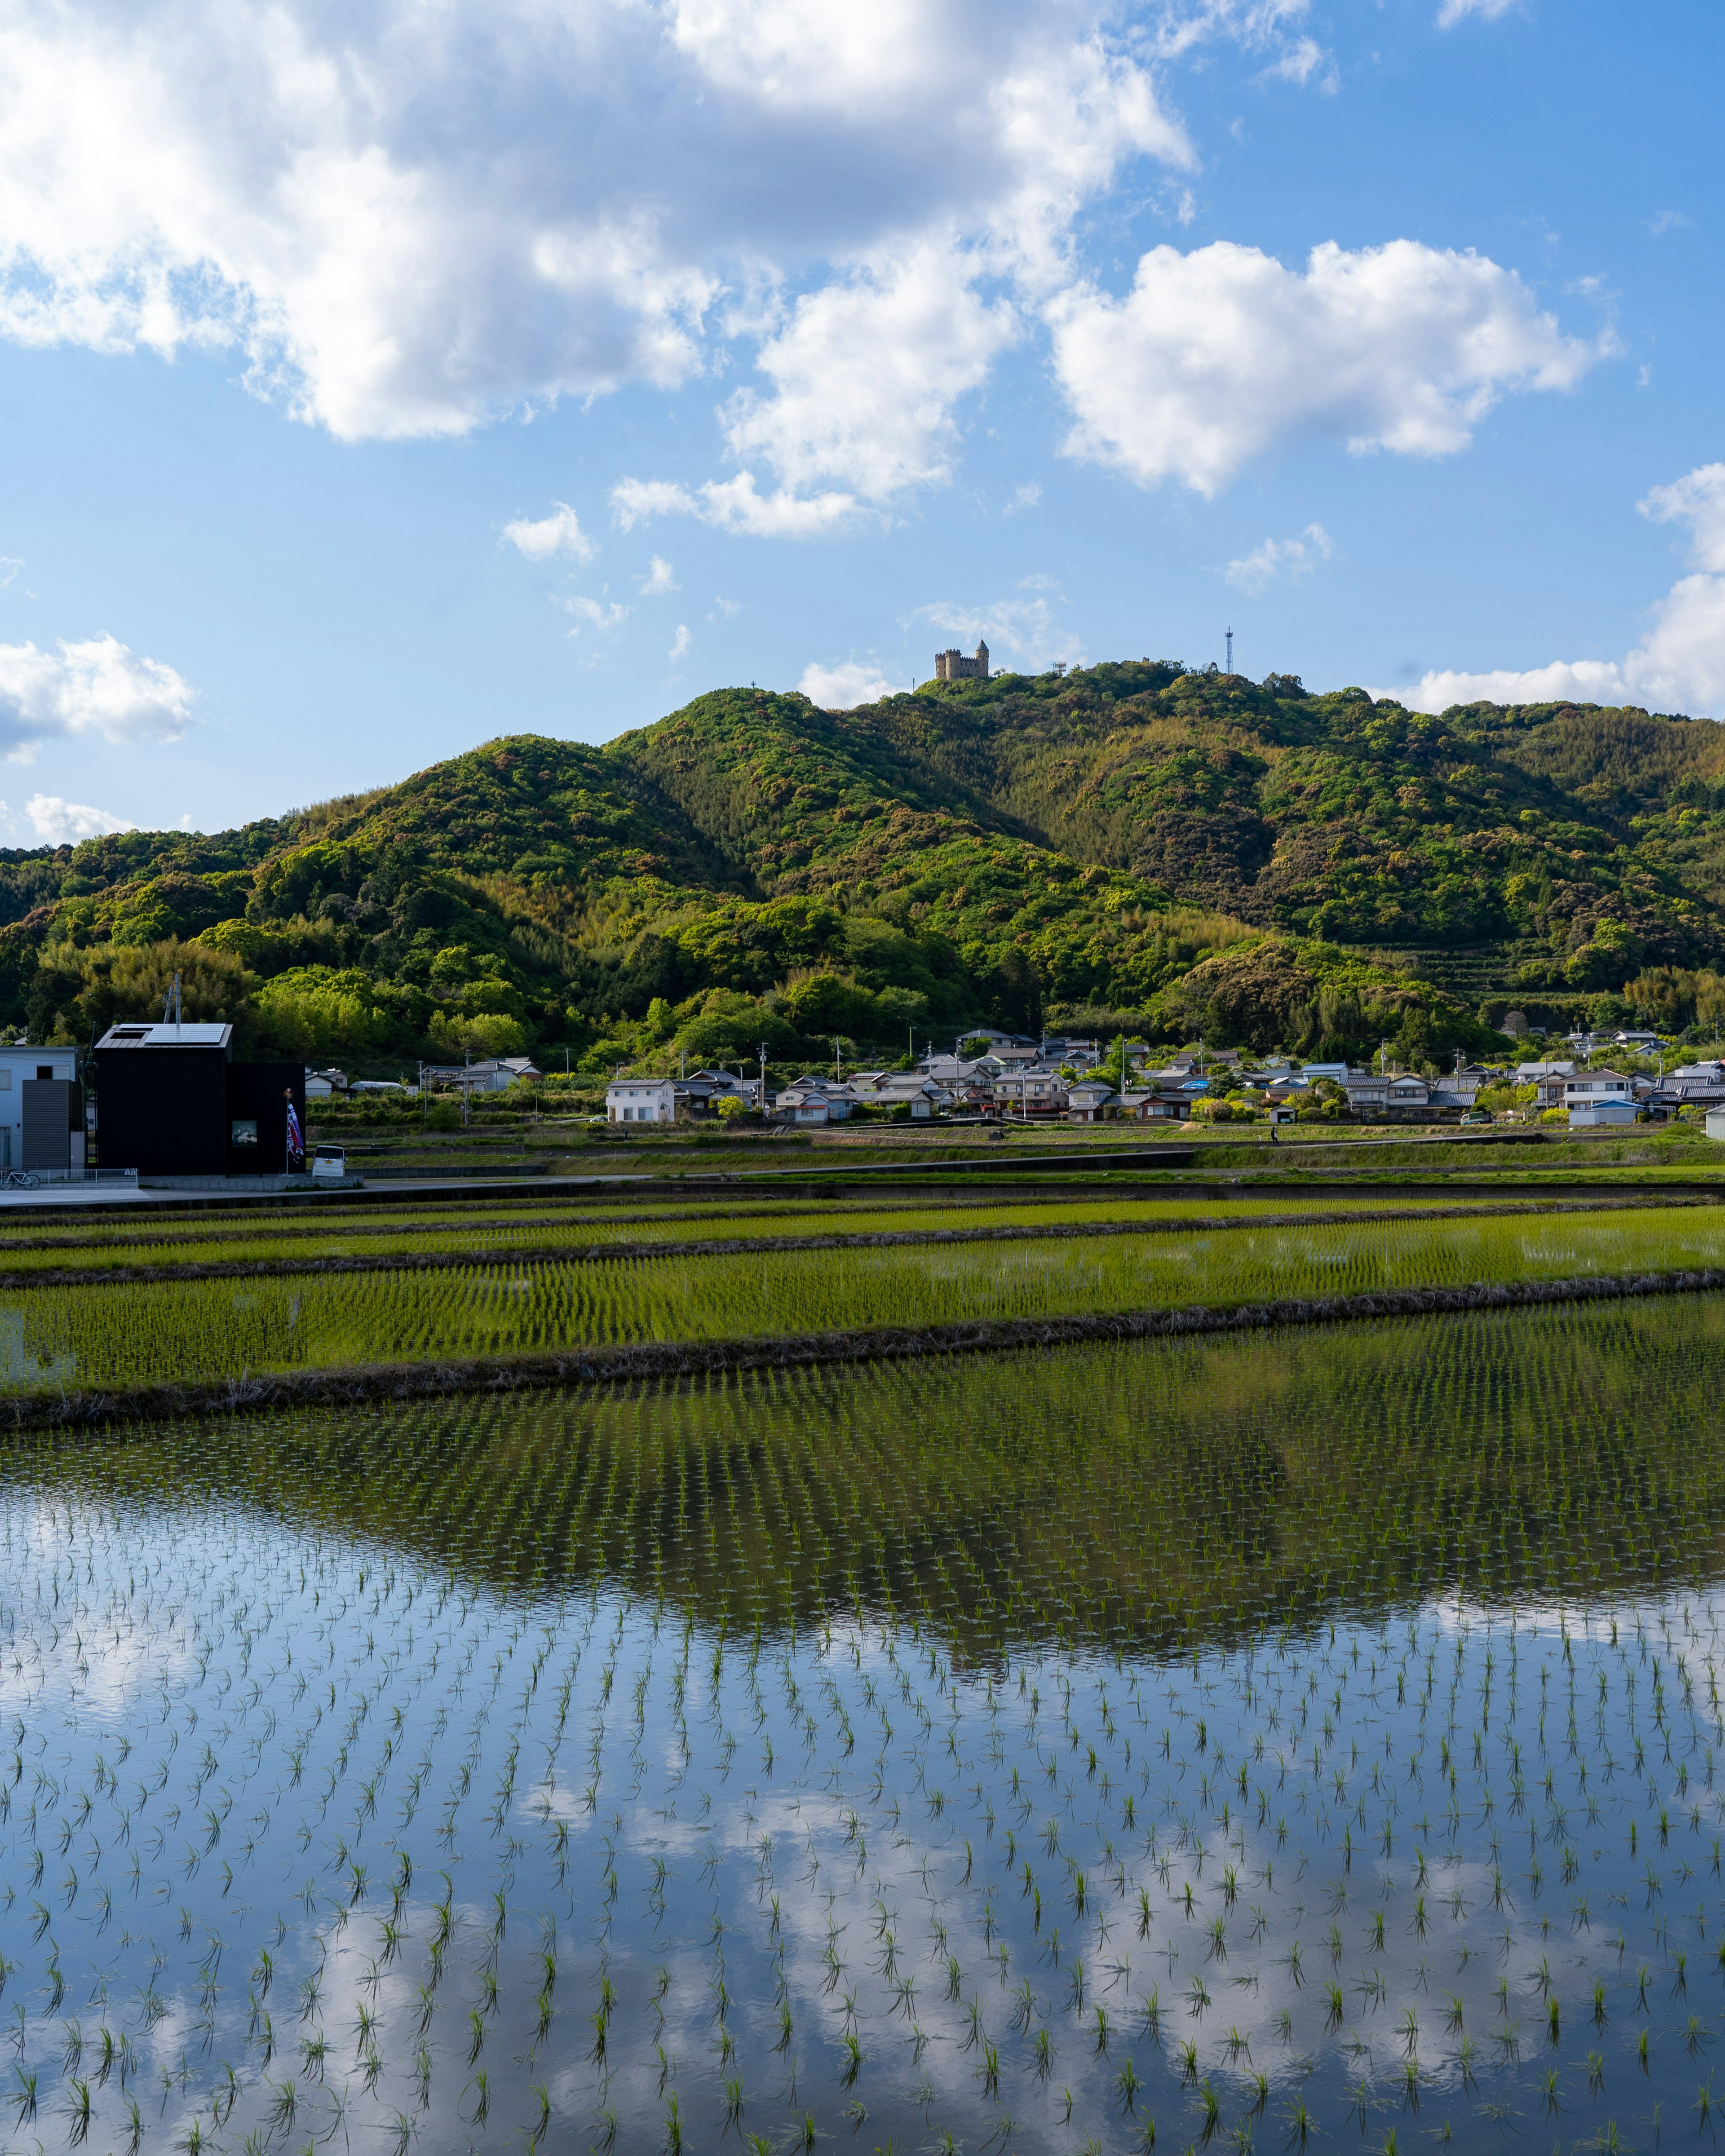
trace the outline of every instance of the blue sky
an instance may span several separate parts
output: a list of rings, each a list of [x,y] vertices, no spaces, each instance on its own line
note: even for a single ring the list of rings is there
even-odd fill
[[[928,677],[937,647],[987,635],[998,665],[1147,655],[1235,664],[1439,707],[1461,696],[1573,696],[1725,715],[1725,446],[1720,419],[1720,11],[1537,0],[1181,0],[1114,9],[1067,0],[172,0],[18,5],[0,20],[0,843],[33,844],[127,824],[210,829],[388,780],[505,730],[603,741],[716,685],[752,680],[843,705]]]

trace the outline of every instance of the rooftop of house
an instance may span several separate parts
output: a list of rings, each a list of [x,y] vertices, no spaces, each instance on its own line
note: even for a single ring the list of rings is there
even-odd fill
[[[199,1023],[126,1023],[112,1026],[96,1045],[98,1048],[227,1048],[231,1042],[233,1029],[229,1024]]]

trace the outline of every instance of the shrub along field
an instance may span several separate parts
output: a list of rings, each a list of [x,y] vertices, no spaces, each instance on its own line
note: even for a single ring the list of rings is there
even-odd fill
[[[1715,2127],[1724,1978],[1722,1301],[1688,1296],[1627,1303],[649,1386],[185,1421],[110,1439],[24,1434],[0,1456],[0,1640],[8,1717],[0,1756],[0,1918],[16,2146],[198,2156],[221,2149],[738,2151],[1213,2148],[1651,2148]]]

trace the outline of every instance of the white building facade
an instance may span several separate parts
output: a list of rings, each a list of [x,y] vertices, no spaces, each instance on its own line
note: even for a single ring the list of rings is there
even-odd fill
[[[669,1079],[656,1081],[639,1078],[615,1081],[608,1087],[606,1096],[607,1121],[614,1123],[672,1123],[676,1118],[676,1082]]]
[[[85,1137],[83,1094],[78,1079],[78,1051],[73,1047],[0,1046],[0,1170],[85,1168]]]

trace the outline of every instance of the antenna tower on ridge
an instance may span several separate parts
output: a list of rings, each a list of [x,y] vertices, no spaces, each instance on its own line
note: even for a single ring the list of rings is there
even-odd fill
[[[1234,634],[1230,626],[1226,632],[1226,660],[1224,671],[1231,675],[1233,671],[1232,655],[1232,646]]]

